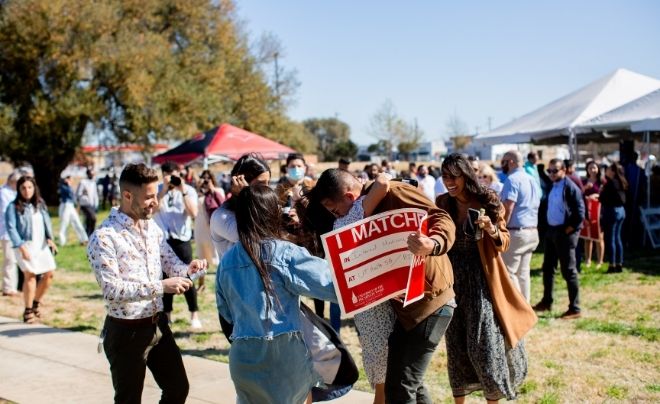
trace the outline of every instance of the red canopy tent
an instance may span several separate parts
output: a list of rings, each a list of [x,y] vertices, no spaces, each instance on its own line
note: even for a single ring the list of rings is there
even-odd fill
[[[152,163],[161,164],[167,161],[172,161],[182,164],[187,164],[196,160],[203,159],[206,167],[208,160],[236,160],[246,153],[253,152],[259,153],[266,159],[277,159],[282,158],[295,150],[264,137],[228,124],[222,124],[220,126],[199,134],[175,147],[153,158]]]

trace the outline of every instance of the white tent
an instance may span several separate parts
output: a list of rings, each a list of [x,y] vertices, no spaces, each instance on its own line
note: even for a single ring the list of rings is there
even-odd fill
[[[629,130],[634,132],[653,131],[660,131],[660,89],[659,89],[636,99],[611,111],[583,123],[577,128],[578,132],[585,130],[605,131],[608,130]]]
[[[503,143],[514,143],[547,142],[551,140],[562,140],[573,147],[575,128],[585,122],[656,90],[660,89],[660,80],[646,76],[624,69],[619,69],[615,72],[523,116],[482,135],[478,135],[475,140],[490,144]]]

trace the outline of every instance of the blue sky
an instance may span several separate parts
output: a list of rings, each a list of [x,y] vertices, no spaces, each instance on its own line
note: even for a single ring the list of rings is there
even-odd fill
[[[368,133],[370,119],[387,98],[393,102],[400,116],[409,121],[416,120],[428,140],[447,137],[446,122],[454,112],[466,123],[471,131],[487,132],[489,116],[493,129],[622,67],[660,80],[660,1],[480,1],[441,1],[337,0],[331,1],[295,0],[236,0],[239,15],[252,39],[268,31],[278,37],[285,50],[284,67],[297,70],[301,85],[288,115],[297,120],[313,117],[337,117],[350,125],[353,140],[359,144],[368,144],[376,142]]]

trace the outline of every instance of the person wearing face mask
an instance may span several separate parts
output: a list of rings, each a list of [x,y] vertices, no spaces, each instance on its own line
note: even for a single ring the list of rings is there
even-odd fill
[[[297,200],[299,200],[304,190],[312,188],[315,181],[305,176],[307,166],[304,157],[301,153],[290,153],[287,158],[286,163],[286,175],[281,178],[277,185],[276,190],[280,203],[287,214],[293,215],[292,208]]]

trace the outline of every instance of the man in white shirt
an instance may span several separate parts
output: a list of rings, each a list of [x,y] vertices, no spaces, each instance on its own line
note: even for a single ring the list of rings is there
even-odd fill
[[[194,260],[188,266],[178,258],[167,243],[162,231],[151,218],[158,206],[157,189],[158,176],[155,171],[142,164],[128,164],[120,176],[121,199],[119,208],[113,208],[109,216],[91,236],[87,250],[88,258],[103,293],[107,314],[101,338],[110,367],[115,394],[115,402],[120,403],[141,401],[146,366],[150,369],[162,391],[161,402],[184,403],[188,394],[189,386],[181,355],[168,324],[167,317],[162,313],[163,307],[162,297],[164,293],[181,293],[194,287],[188,275],[207,268],[206,260]],[[162,279],[163,272],[168,274],[170,278]]]
[[[17,264],[13,248],[6,229],[5,220],[5,212],[9,204],[15,200],[16,196],[16,184],[21,175],[21,171],[15,170],[8,176],[6,184],[0,188],[0,242],[2,246],[3,257],[2,274],[2,292],[3,296],[14,296],[19,294],[17,289],[18,281],[18,275]]]
[[[181,176],[178,166],[172,162],[166,162],[161,167],[163,182],[160,186],[158,196],[159,201],[158,212],[155,216],[155,220],[164,232],[167,242],[181,260],[185,263],[190,263],[193,258],[192,241],[193,230],[192,226],[193,220],[197,215],[198,207],[197,193],[194,188],[186,184]],[[200,330],[201,324],[198,315],[197,294],[195,288],[191,288],[184,294],[190,313],[191,328]],[[173,295],[168,293],[163,297],[164,311],[170,319],[173,308]]]
[[[99,203],[98,191],[96,181],[93,179],[95,174],[93,168],[89,167],[86,171],[87,178],[81,180],[76,191],[76,198],[80,208],[85,218],[85,224],[87,235],[91,235],[96,226],[96,213]]]
[[[419,165],[417,169],[417,178],[419,185],[419,187],[422,191],[431,201],[435,202],[435,196],[436,198],[435,190],[436,180],[430,175],[429,175],[427,167],[423,165]]]

